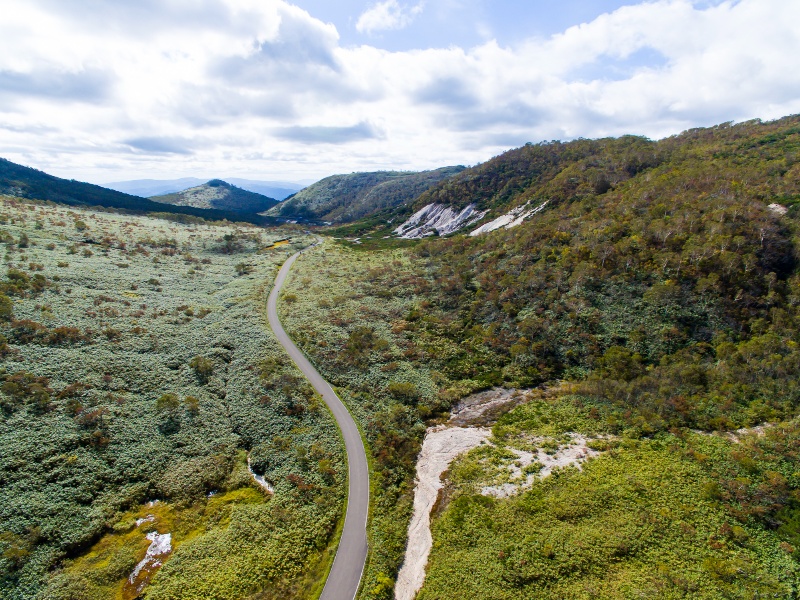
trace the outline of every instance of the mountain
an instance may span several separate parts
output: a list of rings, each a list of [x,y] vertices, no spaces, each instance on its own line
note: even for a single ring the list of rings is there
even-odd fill
[[[450,166],[431,171],[415,172],[401,172],[383,171],[330,176],[304,189],[266,213],[271,216],[295,219],[306,219],[339,223],[347,223],[370,216],[383,210],[395,208],[411,201],[430,188],[464,170],[462,166]]]
[[[205,183],[208,180],[192,177],[170,180],[143,179],[112,182],[103,185],[111,189],[130,194],[146,197],[169,194],[182,191]],[[248,191],[264,195],[278,200],[282,200],[302,189],[306,186],[297,182],[252,180],[237,178],[224,178],[226,182]]]
[[[279,200],[283,200],[303,189],[306,185],[301,182],[271,181],[263,181],[234,178],[226,178],[225,181],[248,191],[261,194]]]
[[[466,170],[424,192],[404,210],[407,219],[393,231],[401,237],[413,239],[434,235],[446,235],[459,231],[467,231],[474,237],[502,228],[510,229],[533,217],[560,204],[590,197],[600,197],[635,182],[645,181],[650,173],[682,168],[688,162],[698,169],[708,157],[698,155],[702,151],[714,158],[735,154],[745,161],[758,180],[766,181],[769,176],[758,163],[760,151],[795,135],[799,118],[792,116],[773,122],[754,121],[736,125],[728,123],[710,128],[694,129],[657,142],[638,136],[530,144],[504,153],[487,162]],[[771,136],[778,136],[774,143]]]
[[[483,232],[519,223],[542,209],[545,202],[551,204],[568,198],[607,191],[642,171],[660,164],[664,154],[664,146],[638,136],[624,136],[616,139],[584,140],[531,144],[504,153],[486,162],[466,170],[421,194],[408,209],[416,213],[394,231],[402,237],[417,238],[435,234],[445,235],[479,222],[487,217],[492,219]]]
[[[178,192],[199,185],[203,184],[205,180],[193,177],[179,178],[181,179],[167,180],[145,179],[125,181],[110,182],[104,184],[105,187],[125,193],[145,197],[149,197]]]
[[[213,179],[204,184],[181,191],[176,193],[152,197],[151,200],[161,203],[207,209],[214,209],[245,213],[257,213],[266,211],[278,204],[277,200],[255,193],[244,190],[219,179]]]
[[[211,210],[189,206],[172,206],[133,195],[123,193],[93,184],[59,178],[29,167],[22,166],[0,157],[0,194],[4,194],[32,199],[45,200],[76,206],[100,206],[140,212],[166,212],[196,216],[211,220],[240,220],[263,223],[265,219],[254,214],[245,215],[241,213],[215,209]]]

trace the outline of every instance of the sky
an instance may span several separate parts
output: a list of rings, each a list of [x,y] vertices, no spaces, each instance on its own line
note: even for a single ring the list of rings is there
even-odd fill
[[[473,165],[528,142],[636,134],[658,139],[694,127],[758,118],[766,120],[800,112],[800,2],[793,0],[405,0],[69,0],[0,0],[0,156],[56,175],[99,183],[139,178],[228,177],[297,181],[356,171],[424,169],[456,164]]]

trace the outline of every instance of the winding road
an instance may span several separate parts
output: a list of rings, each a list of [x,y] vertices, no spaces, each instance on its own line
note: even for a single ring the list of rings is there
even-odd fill
[[[290,257],[280,269],[267,302],[268,321],[278,340],[330,409],[341,431],[345,444],[348,463],[348,478],[349,488],[344,526],[335,559],[321,596],[321,600],[353,600],[358,590],[367,555],[366,527],[369,504],[369,471],[365,450],[360,433],[350,413],[329,385],[284,331],[277,314],[277,302],[278,296],[292,265],[302,252],[298,252]]]

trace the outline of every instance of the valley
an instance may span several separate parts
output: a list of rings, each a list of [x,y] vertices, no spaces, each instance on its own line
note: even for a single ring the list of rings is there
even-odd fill
[[[632,136],[523,145],[473,167],[418,173],[334,176],[267,210],[287,213],[268,225],[191,214],[57,202],[50,193],[37,200],[24,180],[0,199],[0,242],[5,252],[0,301],[0,399],[0,592],[11,599],[356,598],[793,598],[800,588],[799,390],[800,330],[797,205],[800,200],[800,118],[695,129],[657,141]],[[301,213],[336,224],[317,227],[284,222]]]

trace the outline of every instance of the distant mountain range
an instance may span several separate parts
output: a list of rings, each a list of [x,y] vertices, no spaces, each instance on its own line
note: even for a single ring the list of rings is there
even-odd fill
[[[266,215],[283,218],[338,223],[347,223],[371,216],[379,212],[410,203],[432,187],[463,171],[465,166],[450,166],[431,171],[413,172],[384,171],[338,175],[331,176],[309,186],[268,211]]]
[[[246,221],[261,224],[270,223],[269,219],[258,215],[253,212],[239,212],[214,208],[200,208],[189,205],[179,205],[159,202],[84,182],[59,178],[35,169],[0,158],[0,193],[24,198],[50,201],[75,206],[98,206],[150,213],[154,212],[183,214],[195,216],[210,220]],[[260,196],[255,204],[258,210],[264,210],[262,206],[273,206],[278,201]],[[243,190],[239,191],[244,194],[249,194]]]
[[[179,192],[204,184],[209,180],[191,177],[168,180],[145,179],[111,182],[103,185],[108,188],[129,194],[145,197],[157,196]],[[304,188],[306,186],[301,182],[271,181],[252,180],[237,178],[225,178],[224,181],[244,190],[266,196],[278,200],[282,200]]]
[[[218,179],[214,179],[204,184],[180,191],[175,193],[151,197],[151,200],[177,206],[188,206],[205,209],[216,209],[247,213],[257,213],[266,211],[278,204],[278,200],[256,193],[245,190]]]

